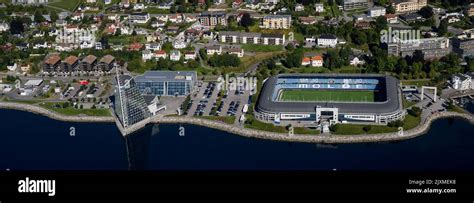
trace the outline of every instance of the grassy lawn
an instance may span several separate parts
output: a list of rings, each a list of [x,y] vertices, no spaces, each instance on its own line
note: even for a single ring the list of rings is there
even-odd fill
[[[156,8],[150,7],[148,8],[147,9],[146,7],[145,12],[152,14],[169,14],[170,12],[170,10]]]
[[[52,0],[48,5],[61,8],[67,10],[68,10],[72,12],[78,7],[81,1],[82,0]]]
[[[246,123],[245,126],[247,128],[272,132],[285,133],[287,133],[288,132],[285,127],[281,126],[276,126],[270,123],[264,123],[255,119],[251,118],[249,118],[247,119],[251,119],[251,124]]]
[[[285,101],[333,101],[356,102],[375,102],[375,93],[372,91],[351,91],[337,90],[333,91],[323,90],[295,90],[289,89],[287,90],[283,90],[280,100]]]
[[[269,52],[282,51],[283,47],[284,46],[278,45],[259,45],[247,44],[243,44],[242,47],[246,52]]]
[[[255,63],[272,57],[273,55],[281,53],[282,52],[260,52],[258,53],[257,53],[253,56],[245,56],[241,58],[240,57],[241,62],[240,66],[236,67],[220,67],[216,68],[221,71],[220,72],[224,74],[229,73],[241,73],[247,71],[247,70],[251,65]]]
[[[235,116],[202,116],[202,118],[210,120],[223,122],[229,124],[233,124],[235,120]]]
[[[295,127],[294,129],[294,133],[297,134],[309,135],[320,134],[320,131],[316,129],[312,129],[303,127]]]
[[[369,125],[349,124],[339,124],[338,127],[334,133],[333,131],[334,134],[343,135],[369,134],[385,133],[392,132],[397,132],[399,128],[395,127],[391,127],[380,125],[371,125],[371,129],[367,132],[363,130],[364,126],[368,126]],[[408,130],[413,128],[419,125],[420,121],[420,117],[415,117],[411,115],[406,115],[404,122],[403,128],[404,130]]]
[[[63,105],[61,104],[63,103],[46,102],[48,103],[41,103],[39,106],[46,108],[58,113],[66,115],[79,115],[98,116],[110,116],[110,111],[107,109],[78,109],[71,107],[64,108],[60,107],[58,108],[54,106],[57,104]]]
[[[11,99],[4,97],[6,98],[1,98],[0,101],[5,102],[23,103],[26,104],[35,104],[41,102],[37,100],[17,100]]]
[[[121,35],[119,36],[113,36],[108,39],[109,43],[116,44],[122,44],[127,45],[136,42],[144,43],[146,41],[144,37],[142,36],[131,36]]]

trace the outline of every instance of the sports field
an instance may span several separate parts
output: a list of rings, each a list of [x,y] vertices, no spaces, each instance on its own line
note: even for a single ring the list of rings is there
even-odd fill
[[[322,101],[329,102],[375,102],[375,91],[358,91],[336,90],[294,90],[286,89],[288,90],[283,90],[280,96],[280,101],[311,101],[324,102]]]

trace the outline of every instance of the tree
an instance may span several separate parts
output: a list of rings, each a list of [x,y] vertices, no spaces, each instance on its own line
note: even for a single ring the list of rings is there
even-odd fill
[[[418,13],[423,16],[423,17],[427,19],[433,17],[434,14],[433,9],[433,8],[429,6],[424,6],[426,7],[421,8],[419,12]]]
[[[394,7],[390,4],[387,8],[386,11],[386,12],[390,14],[394,14],[396,11]]]
[[[437,30],[438,34],[440,37],[446,35],[448,31],[448,23],[446,19],[445,19],[441,21],[439,26]]]
[[[251,18],[249,13],[244,13],[242,16],[242,17],[240,21],[240,25],[246,28],[252,25],[253,23],[253,22],[252,18]]]
[[[39,10],[36,10],[34,14],[34,19],[36,23],[41,23],[45,21],[45,19],[41,13],[40,14]]]
[[[208,59],[207,52],[205,48],[201,48],[199,51],[199,54],[202,59],[206,61]]]
[[[301,49],[296,49],[286,57],[285,64],[288,68],[297,67],[298,67],[302,64],[301,63],[303,56],[303,50]]]
[[[18,19],[15,18],[15,19],[10,22],[10,30],[11,34],[21,34],[25,31],[24,30],[23,22]]]
[[[375,26],[375,30],[379,33],[381,32],[379,31],[386,29],[388,24],[388,23],[385,17],[384,16],[380,16],[376,18]]]
[[[59,17],[57,13],[55,12],[57,11],[52,10],[50,13],[50,17],[52,22],[54,22],[59,19]]]

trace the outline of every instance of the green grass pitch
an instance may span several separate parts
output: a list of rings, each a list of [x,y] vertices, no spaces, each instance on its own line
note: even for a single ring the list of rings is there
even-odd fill
[[[283,90],[280,96],[280,101],[303,101],[326,102],[375,102],[375,91],[358,91],[336,90]]]

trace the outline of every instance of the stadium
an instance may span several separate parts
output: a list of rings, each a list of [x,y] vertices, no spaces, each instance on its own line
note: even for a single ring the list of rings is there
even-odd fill
[[[387,124],[387,123],[404,118],[399,81],[394,77],[382,75],[330,74],[281,74],[268,78],[264,83],[255,110],[255,116],[258,120],[279,125],[290,124],[313,125],[318,125],[324,122],[329,122],[330,124],[341,123]]]

